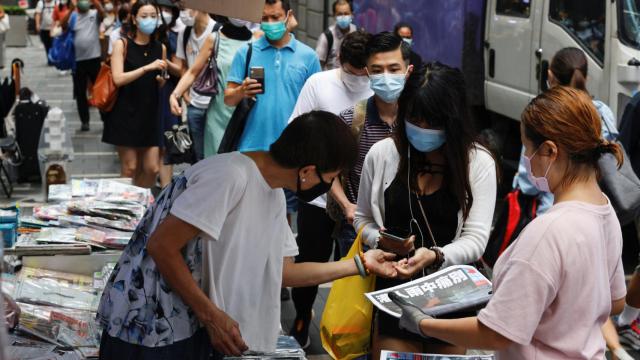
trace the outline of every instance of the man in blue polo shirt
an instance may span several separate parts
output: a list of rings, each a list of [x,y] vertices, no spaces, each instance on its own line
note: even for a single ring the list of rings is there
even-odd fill
[[[315,73],[321,71],[319,60],[314,50],[295,39],[294,35],[287,31],[287,25],[292,15],[289,0],[266,0],[262,18],[261,29],[266,35],[254,42],[249,67],[264,67],[264,88],[254,79],[249,79],[249,74],[245,74],[248,46],[242,47],[237,53],[233,61],[225,94],[225,103],[230,106],[235,106],[245,97],[256,97],[257,101],[248,118],[238,149],[243,152],[268,150],[270,145],[278,138],[284,129],[293,110],[300,92],[307,79]]]

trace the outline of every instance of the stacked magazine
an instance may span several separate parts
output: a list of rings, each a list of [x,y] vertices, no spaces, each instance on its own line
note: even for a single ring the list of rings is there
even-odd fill
[[[419,279],[391,288],[365,294],[370,301],[379,309],[398,319],[401,315],[401,310],[388,296],[392,292],[418,307],[426,314],[434,317],[458,311],[477,309],[488,303],[492,293],[492,284],[481,272],[472,266],[462,265],[453,266]]]
[[[495,357],[492,355],[449,355],[429,354],[409,353],[399,352],[395,352],[383,350],[381,353],[380,360],[495,360]]]

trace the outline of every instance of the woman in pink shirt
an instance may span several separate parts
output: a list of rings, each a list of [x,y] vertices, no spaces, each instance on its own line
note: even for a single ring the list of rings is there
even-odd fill
[[[603,359],[606,345],[600,329],[610,314],[619,313],[623,308],[626,289],[621,257],[622,239],[620,224],[610,203],[598,185],[597,161],[603,153],[612,153],[620,164],[622,157],[619,145],[601,139],[601,118],[587,93],[576,89],[558,86],[540,95],[531,102],[522,115],[521,136],[525,150],[523,159],[532,183],[542,191],[553,192],[555,204],[548,212],[532,221],[495,265],[493,298],[477,317],[449,320],[431,318],[401,299],[394,299],[404,310],[399,326],[426,337],[434,337],[465,348],[497,350],[498,359]]]

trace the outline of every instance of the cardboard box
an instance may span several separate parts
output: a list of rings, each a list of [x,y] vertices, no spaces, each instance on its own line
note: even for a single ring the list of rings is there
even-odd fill
[[[208,12],[209,13],[250,21],[256,23],[260,23],[265,2],[264,0],[184,0],[185,7]]]

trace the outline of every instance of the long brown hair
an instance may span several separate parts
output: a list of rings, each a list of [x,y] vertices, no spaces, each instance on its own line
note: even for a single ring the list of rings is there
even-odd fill
[[[417,69],[412,75],[400,98],[398,119],[393,138],[400,156],[399,173],[406,174],[410,165],[409,188],[418,191],[417,179],[420,172],[427,165],[425,157],[410,145],[406,136],[404,120],[424,120],[432,127],[443,129],[446,135],[446,141],[442,148],[446,159],[444,174],[447,184],[456,198],[464,218],[467,218],[474,201],[469,176],[470,151],[475,145],[477,141],[477,134],[474,129],[467,101],[464,77],[461,71],[443,64],[435,62],[427,64],[421,69]],[[409,160],[409,151],[411,155]]]
[[[557,52],[554,56],[551,62],[550,69],[553,74],[560,84],[564,86],[569,86],[583,91],[587,91],[586,86],[586,80],[588,73],[588,62],[586,56],[582,50],[574,47],[567,47]]]
[[[618,166],[622,164],[623,158],[620,146],[602,139],[601,118],[590,97],[586,92],[566,86],[556,86],[534,98],[521,115],[525,136],[538,147],[548,140],[553,142],[568,155],[569,163],[562,181],[562,185],[568,185],[582,178],[584,168],[588,168],[598,173],[597,163],[601,155],[605,153],[611,153],[617,158]]]

